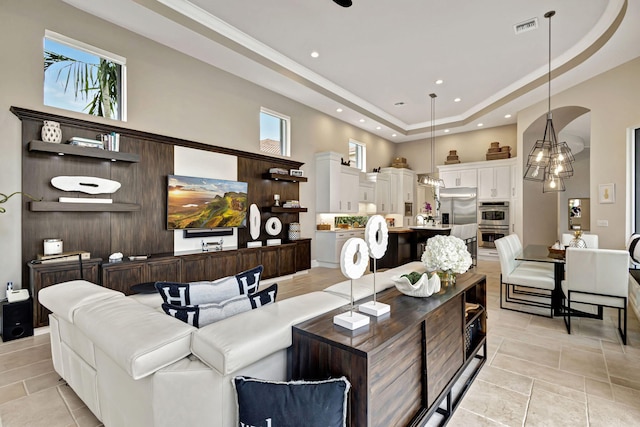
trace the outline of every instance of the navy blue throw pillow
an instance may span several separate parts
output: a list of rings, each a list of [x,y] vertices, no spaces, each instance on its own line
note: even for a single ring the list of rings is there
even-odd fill
[[[275,302],[277,294],[277,284],[273,284],[267,288],[251,295],[239,295],[219,303],[212,303],[196,305],[180,306],[171,304],[163,303],[161,307],[165,313],[182,321],[196,327],[201,327],[213,323],[240,313],[261,307]]]
[[[239,295],[253,295],[258,289],[263,267],[264,266],[260,265],[249,270],[244,271],[233,276],[224,277],[213,281],[201,281],[186,283],[164,282],[156,282],[155,287],[162,297],[164,303],[179,306],[189,306],[213,303],[220,303]]]
[[[233,379],[237,394],[239,410],[239,426],[306,427],[344,427],[346,423],[346,417],[347,399],[350,383],[345,377],[311,382],[306,381],[274,382],[239,376]]]

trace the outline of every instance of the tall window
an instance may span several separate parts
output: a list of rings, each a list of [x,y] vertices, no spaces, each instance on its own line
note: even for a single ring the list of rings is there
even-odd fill
[[[354,166],[364,172],[366,172],[366,148],[365,144],[359,142],[354,140],[350,139],[349,144],[349,160],[351,161],[351,165]]]
[[[260,151],[274,155],[290,156],[290,117],[275,112],[261,107],[260,116]]]
[[[43,55],[44,59],[44,105],[79,112],[126,121],[124,97],[125,66],[126,62],[125,58],[47,30],[45,33]]]

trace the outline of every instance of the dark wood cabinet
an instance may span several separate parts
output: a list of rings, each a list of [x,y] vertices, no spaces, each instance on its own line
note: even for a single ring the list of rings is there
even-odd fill
[[[295,272],[311,269],[311,239],[301,239],[296,241],[295,258]]]
[[[181,279],[182,264],[180,258],[174,257],[166,257],[162,258],[152,258],[147,260],[133,261],[126,261],[114,263],[103,264],[101,270],[101,284],[108,288],[120,291],[127,295],[132,294],[130,287],[133,285],[146,282],[165,281],[179,282]]]
[[[290,379],[318,380],[345,375],[352,385],[349,395],[348,425],[355,427],[422,425],[436,412],[444,418],[445,424],[486,360],[486,279],[484,275],[466,273],[459,276],[457,284],[429,298],[416,298],[403,295],[394,287],[378,294],[378,301],[391,305],[391,316],[371,318],[368,326],[353,331],[334,325],[332,318],[341,311],[336,310],[294,326],[292,346],[289,351],[289,375]],[[470,375],[461,379],[463,372]]]
[[[45,287],[59,283],[72,280],[81,279],[78,261],[71,262],[43,263],[28,263],[30,281],[30,291],[33,301],[33,325],[35,328],[48,325],[48,317],[49,311],[39,303],[38,296],[38,292]],[[102,260],[99,258],[82,261],[83,278],[94,283],[99,283],[99,267]]]

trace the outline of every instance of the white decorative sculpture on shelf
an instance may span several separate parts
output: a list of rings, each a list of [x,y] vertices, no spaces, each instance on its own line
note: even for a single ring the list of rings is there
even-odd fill
[[[377,260],[383,257],[386,252],[388,244],[388,229],[386,221],[381,215],[374,215],[368,221],[365,230],[365,239],[369,249],[370,257],[373,258],[373,300],[360,305],[359,310],[364,313],[378,317],[390,311],[390,306],[376,301],[376,278]]]
[[[261,219],[259,207],[255,204],[251,204],[249,210],[249,227],[250,235],[253,241],[247,243],[247,247],[257,247],[262,246],[262,242],[257,239],[261,236],[260,235]]]
[[[369,251],[366,242],[360,238],[349,238],[342,248],[340,258],[341,270],[344,276],[351,279],[350,300],[351,306],[349,311],[335,316],[333,320],[335,324],[351,330],[354,330],[369,324],[369,317],[361,314],[354,311],[353,284],[353,279],[358,279],[363,275],[368,265]]]

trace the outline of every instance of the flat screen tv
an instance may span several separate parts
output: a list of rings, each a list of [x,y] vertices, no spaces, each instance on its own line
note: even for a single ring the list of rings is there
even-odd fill
[[[235,227],[246,227],[247,205],[247,194],[248,184],[243,182],[206,178],[172,175],[168,175],[167,207],[167,226],[168,230],[187,229],[210,229],[222,227],[226,228]]]

